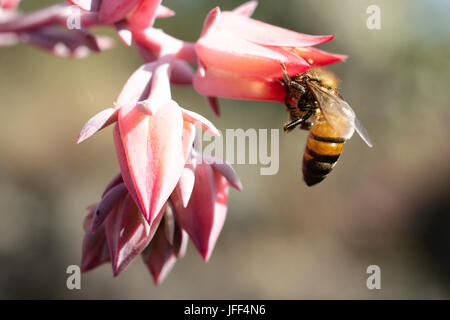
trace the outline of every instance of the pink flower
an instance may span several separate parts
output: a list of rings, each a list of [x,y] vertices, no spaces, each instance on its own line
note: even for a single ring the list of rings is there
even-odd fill
[[[166,277],[173,267],[177,259],[183,257],[187,248],[188,238],[187,233],[183,230],[178,222],[174,218],[170,204],[168,203],[161,223],[149,246],[145,249],[142,255],[143,260],[151,274],[156,285],[159,285]]]
[[[170,88],[170,79],[173,62],[166,62],[160,61],[147,64],[137,70],[130,78],[121,93],[116,103],[116,107],[107,109],[93,117],[82,129],[77,142],[80,142],[111,123],[117,122],[114,131],[114,140],[123,179],[131,196],[137,204],[149,224],[153,224],[179,180],[191,148],[195,133],[194,123],[213,134],[218,136],[218,131],[208,120],[193,112],[184,109],[171,99]]]
[[[242,186],[233,169],[221,159],[200,154],[193,148],[191,157],[175,190],[166,204],[166,208],[163,219],[150,245],[142,254],[145,263],[152,275],[156,284],[160,284],[171,270],[177,259],[183,256],[186,250],[188,235],[205,261],[209,259],[225,220],[227,208],[227,201],[229,185],[240,191]]]
[[[195,246],[205,260],[209,259],[226,217],[229,184],[240,191],[242,186],[233,169],[221,159],[213,157],[201,155],[193,149],[189,161],[184,169],[176,188],[152,224],[150,225],[141,213],[123,181],[122,176],[118,175],[107,186],[98,205],[88,207],[89,213],[84,222],[85,235],[83,240],[82,261],[82,271],[87,272],[106,262],[111,262],[114,276],[119,275],[131,262],[137,255],[141,254],[144,262],[153,277],[155,284],[160,284],[171,270],[177,259],[183,257],[187,247],[188,237],[192,240]]]
[[[161,0],[67,0],[72,4],[77,6],[85,11],[98,12],[100,21],[111,24],[119,21],[125,19],[132,21],[137,24],[141,23],[145,24],[152,25],[156,15],[164,16],[168,17],[174,14],[170,9],[160,6]]]
[[[334,36],[314,36],[299,33],[261,22],[248,17],[252,12],[257,3],[251,2],[236,9],[232,12],[220,12],[219,8],[214,9],[206,16],[202,33],[195,45],[200,67],[193,81],[194,88],[200,93],[206,96],[216,96],[239,99],[246,99],[284,101],[285,91],[279,82],[283,75],[280,62],[284,62],[290,75],[302,73],[309,69],[312,65],[325,65],[344,60],[346,56],[328,53],[312,47],[331,40]]]
[[[68,0],[71,4],[75,5],[84,10],[95,13],[99,22],[106,24],[114,24],[120,38],[126,45],[130,46],[133,38],[133,33],[139,33],[148,28],[151,28],[156,18],[164,18],[173,16],[175,13],[167,7],[160,5],[161,0],[73,0]]]
[[[135,256],[141,253],[151,240],[152,236],[156,230],[156,227],[151,230],[148,224],[139,211],[136,205],[130,196],[123,182],[116,178],[117,181],[109,185],[105,191],[101,201],[98,205],[90,207],[90,212],[85,221],[85,235],[83,243],[82,266],[82,271],[89,271],[104,262],[111,261],[114,275],[118,275],[133,260]]]
[[[221,159],[205,155],[201,155],[193,148],[190,163],[186,165],[185,169],[176,190],[171,196],[171,200],[176,219],[184,230],[188,233],[195,246],[206,262],[209,259],[216,242],[218,236],[222,228],[226,217],[228,192],[229,185],[240,191],[242,186],[233,169]]]
[[[110,261],[109,249],[106,241],[106,237],[103,225],[95,231],[91,229],[92,222],[95,216],[95,213],[97,209],[97,205],[93,205],[88,208],[89,212],[84,221],[83,227],[85,232],[82,247],[82,259],[81,268],[82,272],[86,272],[93,269],[106,262]]]
[[[131,261],[145,249],[152,239],[159,225],[162,215],[160,215],[152,226],[149,225],[139,210],[136,204],[130,195],[126,194],[124,198],[121,199],[110,213],[105,221],[105,232],[110,254],[113,270],[113,275],[116,276],[125,269]]]
[[[148,224],[121,182],[115,186],[107,188],[100,203],[89,207],[89,213],[84,222],[85,235],[83,242],[81,268],[83,272],[89,271],[106,262],[111,262],[114,276],[117,276],[140,254],[151,273],[157,285],[161,283],[170,271],[178,258],[183,257],[187,247],[188,235],[175,220],[169,204],[164,207],[164,211],[159,217],[158,221],[151,230],[147,231]],[[118,193],[117,189],[124,189],[124,193]]]
[[[73,14],[69,5],[65,3],[61,3],[33,12],[22,14],[17,11],[12,12],[8,11],[0,11],[0,47],[5,46],[11,46],[21,42],[33,45],[42,49],[46,50],[59,57],[68,57],[81,58],[85,57],[92,52],[99,52],[111,48],[114,43],[110,38],[91,34],[87,28],[99,23],[96,15],[83,12],[80,17],[80,27],[73,30],[67,30],[67,23]]]
[[[85,272],[94,268],[105,262],[111,261],[114,276],[116,276],[124,270],[132,260],[146,248],[152,239],[161,221],[162,214],[151,227],[140,212],[136,204],[128,192],[120,176],[112,181],[106,189],[99,204],[89,208],[89,213],[84,223],[85,235],[83,242],[82,264],[82,271]]]

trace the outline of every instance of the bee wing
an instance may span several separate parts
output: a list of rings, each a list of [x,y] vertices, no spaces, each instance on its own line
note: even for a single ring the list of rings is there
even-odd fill
[[[358,118],[355,117],[355,128],[357,132],[365,143],[370,147],[373,147],[373,145],[371,141],[365,128],[363,127]]]
[[[315,96],[321,110],[325,118],[332,128],[344,138],[349,139],[354,133],[355,129],[366,144],[372,148],[372,144],[368,136],[367,132],[356,117],[355,113],[348,103],[339,97],[326,91],[313,82],[309,82],[308,84]]]

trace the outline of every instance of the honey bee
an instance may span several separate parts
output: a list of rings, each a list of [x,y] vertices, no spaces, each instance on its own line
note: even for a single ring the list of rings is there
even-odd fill
[[[355,130],[369,147],[373,147],[366,131],[357,118],[353,110],[337,90],[340,80],[331,72],[323,68],[313,67],[307,71],[292,78],[289,76],[283,61],[282,66],[284,76],[281,81],[286,89],[285,105],[289,115],[289,122],[284,125],[285,132],[289,132],[297,126],[301,129],[310,131],[308,136],[303,158],[302,170],[305,183],[310,186],[320,183],[332,171],[343,149],[344,144],[353,134]]]

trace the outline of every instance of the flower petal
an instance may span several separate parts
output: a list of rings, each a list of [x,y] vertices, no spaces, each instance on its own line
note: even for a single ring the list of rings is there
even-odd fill
[[[180,224],[176,221],[175,220],[175,225],[174,236],[173,245],[172,245],[174,253],[175,254],[177,258],[183,257],[185,254],[187,248],[188,242],[188,234],[181,228]]]
[[[122,145],[126,155],[126,162],[120,160],[122,175],[128,189],[136,190],[138,202],[147,221],[151,224],[156,215],[162,208],[178,181],[185,163],[182,141],[183,120],[179,106],[173,101],[169,101],[152,116],[145,115],[136,107],[129,107],[125,106],[120,109],[118,122],[120,130],[121,143],[117,141]],[[129,172],[131,180],[125,177]]]
[[[170,70],[170,64],[166,63],[157,66],[152,77],[151,81],[151,85],[149,97],[148,96],[149,103],[153,105],[152,109],[155,113],[159,107],[164,104],[168,103],[171,99],[170,74],[169,76]]]
[[[189,110],[182,108],[181,109],[182,114],[184,120],[192,123],[200,128],[205,131],[215,136],[220,136],[220,134],[217,128],[207,119],[199,114]]]
[[[163,220],[163,224],[162,222],[161,228],[164,228],[164,230],[166,238],[171,245],[173,245],[174,238],[175,232],[175,220],[174,216],[173,211],[169,202],[166,205]]]
[[[232,33],[236,36],[258,44],[276,46],[299,47],[313,46],[327,42],[333,39],[335,36],[316,36],[299,33],[286,29],[255,20],[233,12],[223,12],[220,17],[217,27],[217,31],[222,31],[224,30]]]
[[[224,194],[223,182],[227,184],[226,180],[220,174],[215,172],[210,165],[204,164],[197,164],[195,172],[195,185],[188,206],[184,208],[178,199],[174,198],[173,201],[175,215],[182,228],[187,232],[197,249],[207,262],[211,254],[218,236],[225,220],[226,212],[226,194]]]
[[[206,97],[208,103],[212,109],[214,113],[217,117],[220,117],[220,108],[219,103],[217,97],[209,96]]]
[[[193,143],[195,138],[196,132],[194,124],[190,123],[191,122],[184,121],[183,124],[182,142],[183,150],[183,154],[185,162],[187,161],[190,155]]]
[[[159,228],[154,237],[152,241],[150,246],[146,249],[142,255],[143,260],[150,272],[153,278],[156,285],[159,285],[166,277],[173,267],[176,261],[176,257],[172,249],[171,245],[165,237],[164,228]]]
[[[136,256],[142,252],[151,240],[159,224],[162,214],[159,214],[154,223],[150,226],[139,211],[131,196],[127,195],[118,207],[118,209],[112,212],[107,218],[105,230],[110,253],[114,276],[116,276],[125,269],[128,265]]]
[[[120,134],[120,129],[118,124],[116,124],[113,131],[113,136],[116,149],[116,152],[119,165],[121,171],[121,175],[130,195],[138,206],[141,212],[145,212],[140,201],[136,190],[134,184],[128,165],[127,158]]]
[[[111,212],[112,210],[119,202],[128,192],[126,187],[124,183],[120,183],[109,190],[102,198],[95,212],[91,228],[92,231],[96,231]]]
[[[165,104],[171,100],[171,93],[169,72],[170,66],[168,63],[157,65],[154,71],[151,81],[150,93],[148,99],[144,101],[140,101],[137,105],[140,111],[149,115],[154,115],[161,106]]]
[[[100,52],[101,50],[100,46],[98,42],[98,38],[92,34],[89,30],[83,27],[79,28],[81,29],[76,29],[75,31],[80,37],[84,39],[86,45],[91,51],[96,52]]]
[[[132,32],[130,31],[128,23],[127,23],[123,21],[120,21],[114,24],[119,37],[123,43],[127,46],[131,46],[132,42]]]
[[[105,188],[104,192],[103,192],[102,197],[102,199],[105,195],[110,189],[123,182],[123,179],[120,173],[119,173],[111,180]]]
[[[324,66],[329,64],[347,60],[345,59],[348,57],[345,55],[335,54],[327,52],[311,47],[306,47],[302,48],[295,48],[294,50],[295,54],[303,58],[311,65],[320,66]]]
[[[309,64],[305,62],[302,58],[283,51],[278,52],[269,48],[238,38],[231,34],[222,32],[217,32],[210,36],[202,38],[197,42],[195,47],[198,57],[202,64],[206,66],[206,70],[209,68],[220,69],[229,72],[245,75],[266,78],[277,78],[281,79],[283,75],[280,62],[284,61],[288,69],[296,73],[302,73],[309,69]]]
[[[86,272],[93,269],[102,264],[110,260],[109,251],[106,239],[104,225],[96,231],[92,231],[89,227],[85,228],[85,234],[83,239],[82,250],[82,257],[81,268],[82,272]],[[85,219],[84,224],[86,226],[90,226],[97,206],[92,206],[88,215]]]
[[[256,8],[258,4],[258,1],[254,0],[252,1],[248,1],[232,10],[232,12],[243,16],[249,17],[252,15]]]
[[[77,139],[77,143],[80,143],[90,137],[97,132],[117,121],[118,112],[118,108],[109,108],[104,110],[97,114],[93,117],[84,125],[79,134]]]
[[[286,93],[284,87],[279,82],[253,77],[242,76],[238,74],[226,73],[209,68],[203,76],[200,71],[195,75],[193,85],[196,91],[205,96],[214,96],[237,99],[262,100],[284,102]]]
[[[159,5],[156,12],[156,18],[167,18],[175,16],[175,11],[171,10],[171,9],[166,7],[162,5]]]
[[[86,11],[98,11],[99,7],[101,3],[101,0],[69,0],[67,1],[74,5],[75,5],[82,9]]]
[[[194,180],[193,165],[186,163],[184,168],[183,169],[177,184],[171,196],[175,195],[180,197],[182,203],[186,206],[190,198],[194,184]],[[196,133],[194,125],[190,123],[185,121],[183,124],[183,134],[182,139],[184,160],[187,162],[190,157],[192,147],[195,137],[195,133]],[[190,174],[189,171],[193,171]]]
[[[186,208],[189,202],[193,189],[195,181],[195,175],[193,166],[191,164],[187,164],[183,170],[182,174],[174,191],[171,197],[178,197],[182,206]]]
[[[222,159],[216,156],[202,154],[202,161],[213,166],[213,168],[219,172],[223,176],[224,176],[232,187],[239,191],[242,191],[243,186],[239,178],[231,165],[227,163]]]
[[[156,63],[148,63],[143,65],[134,72],[127,81],[122,90],[116,102],[119,106],[128,104],[133,105],[140,101],[148,97],[150,85],[150,81],[152,78],[153,72],[157,65]]]
[[[200,37],[201,38],[213,33],[216,29],[221,13],[220,9],[219,7],[215,7],[215,8],[211,10],[205,18],[202,30]]]

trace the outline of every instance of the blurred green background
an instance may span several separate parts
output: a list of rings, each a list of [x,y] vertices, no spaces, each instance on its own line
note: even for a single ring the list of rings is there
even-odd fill
[[[0,50],[0,249],[0,298],[100,298],[149,299],[162,298],[272,299],[353,298],[450,298],[450,177],[449,162],[450,42],[449,1],[355,1],[310,0],[275,1],[261,0],[254,18],[307,34],[336,34],[336,39],[319,48],[349,55],[347,62],[330,66],[342,80],[342,92],[368,130],[374,144],[374,149],[367,148],[357,136],[347,143],[340,161],[331,176],[313,188],[305,187],[299,170],[307,132],[298,131],[280,135],[280,169],[277,175],[261,176],[256,165],[234,165],[246,189],[241,193],[231,190],[228,217],[210,262],[204,263],[191,243],[185,258],[179,260],[161,287],[156,287],[139,257],[115,280],[108,264],[82,276],[82,289],[71,291],[66,288],[66,266],[81,263],[82,223],[87,205],[97,202],[105,185],[118,171],[110,127],[78,146],[74,141],[80,129],[92,115],[112,104],[127,78],[142,62],[135,50],[122,45],[110,29],[98,28],[96,32],[113,36],[117,41],[115,49],[80,60],[59,59],[29,46],[19,46]],[[189,88],[176,87],[172,93],[180,104],[211,119],[218,128],[280,128],[288,117],[282,104],[221,99],[222,117],[216,119],[203,97]],[[207,12],[216,5],[228,11],[243,1],[196,1],[164,0],[164,4],[177,12],[176,18],[157,20],[156,26],[177,37],[195,42]],[[381,290],[368,290],[366,268],[373,264],[381,266]],[[381,30],[368,30],[366,8],[373,3],[381,8]],[[22,0],[21,8],[26,11],[57,2]]]

